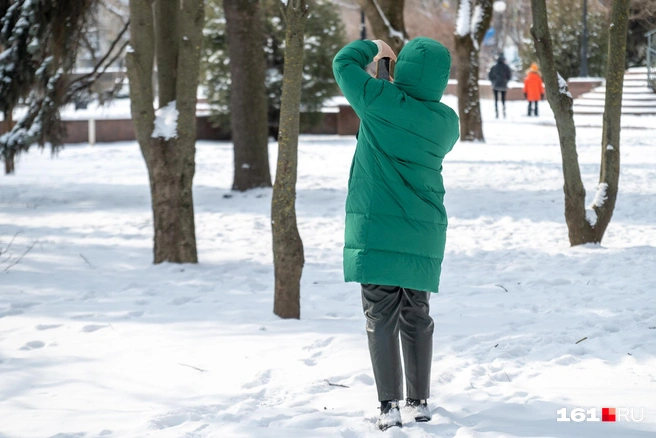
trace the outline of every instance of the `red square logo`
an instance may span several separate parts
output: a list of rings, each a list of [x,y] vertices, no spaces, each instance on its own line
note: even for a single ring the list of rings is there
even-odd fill
[[[615,422],[616,420],[616,409],[614,408],[602,408],[602,421],[607,422]]]

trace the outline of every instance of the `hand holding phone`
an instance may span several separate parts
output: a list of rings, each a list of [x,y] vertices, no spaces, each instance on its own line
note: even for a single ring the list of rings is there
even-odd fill
[[[378,60],[376,66],[376,78],[385,80],[390,81],[390,68],[391,60],[389,57],[385,57]]]

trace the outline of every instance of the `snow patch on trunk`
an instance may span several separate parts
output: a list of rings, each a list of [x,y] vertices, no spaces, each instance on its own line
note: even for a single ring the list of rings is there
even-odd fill
[[[462,0],[458,11],[456,27],[456,34],[462,37],[467,36],[470,32],[470,11],[471,9],[470,0]]]
[[[481,5],[475,5],[474,11],[472,15],[471,20],[470,30],[472,35],[473,40],[481,25],[483,20],[483,10]]]
[[[176,101],[172,101],[166,106],[156,111],[156,116],[154,124],[155,126],[151,138],[163,138],[165,141],[177,137],[177,122],[179,113],[176,106]]]
[[[607,199],[607,195],[608,183],[599,183],[595,197],[592,203],[589,207],[591,209],[596,208],[594,207],[601,208]]]
[[[571,94],[568,90],[568,86],[566,80],[558,73],[559,90],[560,94],[562,94],[567,95],[570,99],[574,99],[573,98]]]

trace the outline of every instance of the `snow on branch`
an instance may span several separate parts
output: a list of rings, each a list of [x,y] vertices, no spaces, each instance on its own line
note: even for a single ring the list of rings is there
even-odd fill
[[[397,38],[401,40],[401,41],[405,41],[405,37],[403,32],[397,30],[393,27],[383,11],[379,5],[377,0],[372,0],[377,9],[379,14],[381,18],[384,22],[388,29],[390,38]]]
[[[456,33],[457,35],[462,37],[466,36],[470,34],[471,12],[471,0],[461,0],[457,16]]]

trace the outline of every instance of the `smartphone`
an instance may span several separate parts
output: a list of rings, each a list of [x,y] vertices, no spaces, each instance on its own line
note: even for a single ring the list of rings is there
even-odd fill
[[[376,68],[376,78],[385,80],[390,81],[391,58],[385,57],[380,59],[377,63]]]

